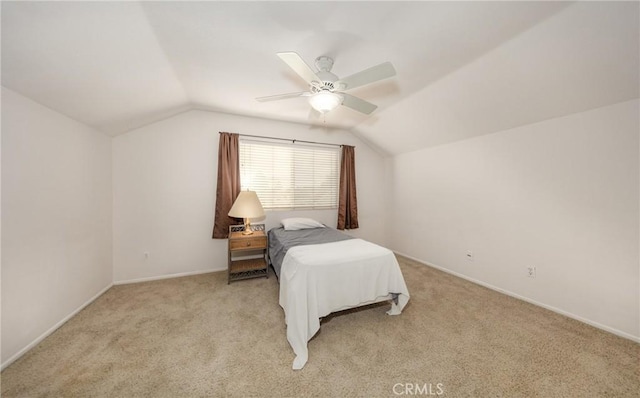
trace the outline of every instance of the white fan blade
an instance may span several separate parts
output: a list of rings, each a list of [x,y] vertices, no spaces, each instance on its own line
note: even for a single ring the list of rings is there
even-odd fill
[[[278,100],[291,98],[309,96],[311,95],[310,92],[300,92],[296,93],[291,93],[276,95],[261,97],[256,98],[256,100],[262,102]]]
[[[372,113],[378,106],[371,103],[354,96],[344,93],[340,93],[343,97],[342,105],[346,106],[357,111],[368,115]]]
[[[297,53],[293,52],[285,52],[276,54],[292,69],[299,75],[308,83],[310,84],[315,81],[320,82],[322,81],[316,74],[304,61]]]
[[[389,61],[362,71],[349,76],[336,82],[335,85],[342,90],[347,90],[374,82],[380,80],[391,77],[396,75],[396,72],[393,66]]]

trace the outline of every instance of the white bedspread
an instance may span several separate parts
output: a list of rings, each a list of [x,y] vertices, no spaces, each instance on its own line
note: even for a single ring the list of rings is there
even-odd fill
[[[280,280],[280,292],[279,303],[284,309],[287,326],[287,338],[296,355],[292,369],[302,369],[308,360],[307,342],[316,334],[320,327],[320,318],[334,312],[390,299],[390,293],[399,293],[398,300],[387,313],[391,315],[399,315],[409,299],[409,293],[399,266],[393,252],[375,244],[359,239],[352,239],[333,243],[299,246],[289,249],[283,261]]]

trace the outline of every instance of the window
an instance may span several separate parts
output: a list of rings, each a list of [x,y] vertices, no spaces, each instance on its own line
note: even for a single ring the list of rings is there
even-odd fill
[[[249,189],[255,191],[265,209],[336,209],[338,202],[339,168],[340,150],[336,147],[326,147],[313,145],[272,143],[252,140],[240,140],[239,147],[241,183],[242,190]]]

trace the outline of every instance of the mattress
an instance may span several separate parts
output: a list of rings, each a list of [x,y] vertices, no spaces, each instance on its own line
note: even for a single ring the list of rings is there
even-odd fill
[[[330,313],[383,301],[388,301],[395,297],[388,312],[389,315],[399,315],[409,300],[409,294],[401,271],[394,254],[390,250],[361,239],[347,239],[341,241],[328,243],[296,246],[288,250],[281,267],[279,302],[285,313],[285,321],[287,325],[287,338],[296,356],[292,367],[297,370],[302,369],[309,358],[307,343],[320,329],[320,319]]]

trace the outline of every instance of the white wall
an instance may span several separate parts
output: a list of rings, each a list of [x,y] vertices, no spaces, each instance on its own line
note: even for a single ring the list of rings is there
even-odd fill
[[[2,88],[2,227],[2,280],[1,284],[2,356],[3,367],[22,354],[112,284],[111,205],[111,139],[95,130],[40,105],[12,91]]]
[[[476,138],[399,155],[389,161],[392,188],[389,213],[390,245],[394,250],[468,278],[503,290],[630,338],[640,339],[639,214],[639,101],[635,100],[582,113],[562,117]],[[528,266],[536,266],[537,276],[534,280],[526,276]],[[466,259],[466,250],[474,251],[473,262]]]
[[[133,131],[113,139],[113,202],[114,282],[143,280],[166,276],[227,269],[227,240],[211,239],[216,190],[218,140],[220,131],[352,145],[356,145],[356,161],[360,228],[349,233],[379,243],[384,244],[384,204],[381,199],[384,192],[383,179],[385,168],[383,158],[350,133],[282,122],[203,111],[190,111],[168,119]],[[267,228],[276,225],[278,220],[286,216],[311,216],[335,227],[336,211],[294,212],[269,212],[265,221]]]

